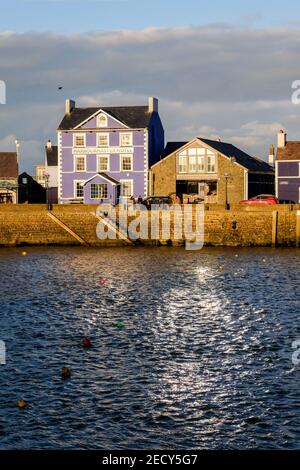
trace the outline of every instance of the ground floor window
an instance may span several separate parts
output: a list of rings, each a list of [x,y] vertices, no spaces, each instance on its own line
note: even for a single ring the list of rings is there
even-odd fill
[[[124,197],[131,197],[133,194],[133,181],[131,180],[122,180],[120,181],[121,185],[121,196]]]
[[[100,184],[91,184],[91,190],[90,195],[91,199],[107,199],[108,195],[108,189],[107,184],[103,183]]]
[[[212,181],[210,180],[195,181],[179,180],[176,183],[176,192],[179,197],[183,198],[184,195],[197,197],[206,202],[217,202],[218,190],[218,182],[215,180]]]
[[[217,196],[217,181],[206,181],[204,182],[201,183],[205,186],[204,187],[205,195],[208,196]]]
[[[83,198],[83,189],[84,181],[75,181],[75,198]]]

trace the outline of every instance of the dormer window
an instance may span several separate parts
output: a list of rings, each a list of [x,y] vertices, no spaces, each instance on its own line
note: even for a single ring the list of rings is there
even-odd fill
[[[99,116],[98,114],[97,121],[97,127],[103,128],[108,126],[108,120],[106,115],[104,114],[100,114]]]

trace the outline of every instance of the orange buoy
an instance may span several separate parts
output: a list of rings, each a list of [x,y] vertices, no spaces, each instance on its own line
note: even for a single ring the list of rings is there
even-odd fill
[[[26,402],[22,399],[20,400],[19,400],[18,404],[18,408],[20,409],[24,409],[26,406]]]
[[[24,250],[22,253],[22,256],[26,256],[27,254],[26,250],[25,252]]]
[[[62,379],[63,378],[65,379],[70,377],[71,376],[71,372],[69,368],[67,367],[62,367],[61,372]]]

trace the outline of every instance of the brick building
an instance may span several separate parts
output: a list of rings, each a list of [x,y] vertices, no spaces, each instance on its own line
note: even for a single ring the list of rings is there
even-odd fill
[[[275,165],[276,171],[276,194],[280,201],[287,201],[293,203],[300,203],[300,141],[287,141],[287,135],[282,129],[278,134],[278,141]]]
[[[226,198],[228,203],[238,203],[242,200],[250,198],[260,194],[274,194],[275,190],[274,181],[274,169],[265,161],[252,157],[231,144],[219,141],[215,141],[196,137],[188,142],[171,142],[167,144],[161,160],[151,167],[151,180],[152,194],[160,196],[173,194],[177,194],[182,200],[186,200],[185,195],[192,197],[198,196],[207,203],[226,204]]]
[[[0,203],[17,203],[18,199],[18,160],[16,152],[0,152]]]

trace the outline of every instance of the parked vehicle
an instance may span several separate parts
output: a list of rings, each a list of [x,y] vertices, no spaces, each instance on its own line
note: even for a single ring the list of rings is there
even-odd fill
[[[145,204],[147,208],[151,209],[151,205],[168,205],[172,204],[172,198],[169,196],[149,196],[151,197],[147,197],[144,201],[143,204]]]
[[[240,201],[240,204],[245,205],[267,205],[278,204],[278,200],[274,195],[270,195],[262,194],[263,195],[259,195],[247,200]]]

